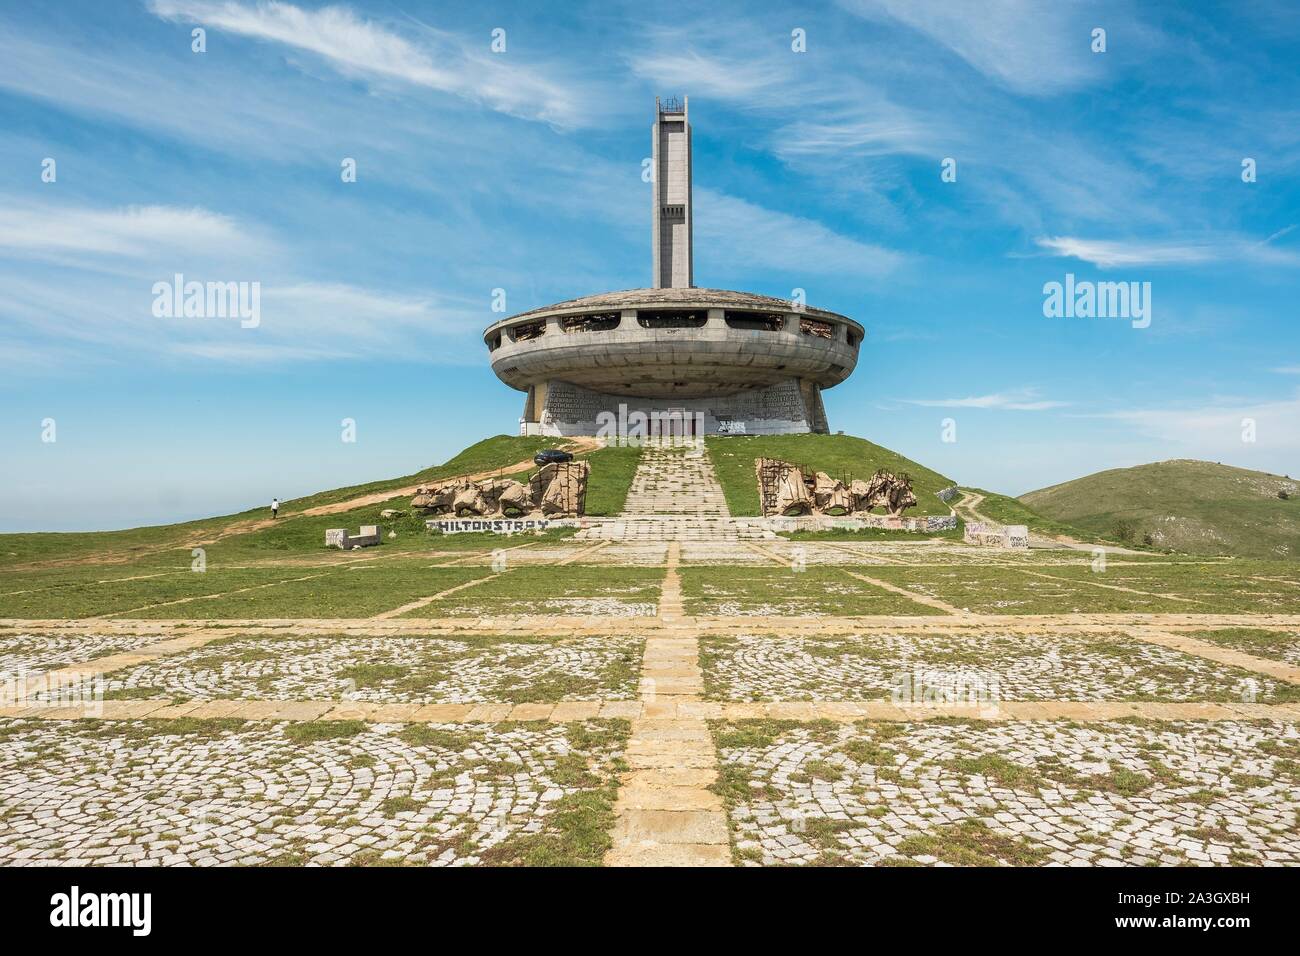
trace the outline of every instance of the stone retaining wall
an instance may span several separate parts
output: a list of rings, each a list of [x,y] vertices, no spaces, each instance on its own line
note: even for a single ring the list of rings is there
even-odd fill
[[[886,515],[867,514],[853,517],[837,517],[822,515],[811,515],[795,517],[772,517],[763,519],[764,526],[775,532],[815,531],[880,529],[916,533],[934,533],[957,529],[957,519],[955,515],[931,516],[894,517]]]
[[[964,541],[969,544],[986,547],[1021,548],[1029,548],[1029,533],[1026,525],[1006,526],[975,522],[965,524]]]

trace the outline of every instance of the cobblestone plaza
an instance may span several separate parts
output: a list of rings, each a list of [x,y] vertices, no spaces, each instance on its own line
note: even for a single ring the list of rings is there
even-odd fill
[[[650,449],[633,479],[645,507],[594,534],[340,556],[252,560],[198,587],[189,571],[98,571],[103,579],[14,579],[0,626],[5,701],[0,711],[0,860],[8,864],[279,865],[1291,865],[1300,853],[1300,665],[1300,576],[1275,564],[1116,553],[1099,573],[1089,553],[1063,548],[1010,552],[936,540],[796,541],[753,534],[729,514],[707,457]],[[121,588],[183,577],[144,611]],[[312,599],[354,580],[370,582],[350,605]],[[41,619],[33,594],[80,609],[60,619]]]

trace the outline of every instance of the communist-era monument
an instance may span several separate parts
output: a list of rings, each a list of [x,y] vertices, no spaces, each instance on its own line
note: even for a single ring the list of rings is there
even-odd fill
[[[854,369],[865,330],[850,318],[790,300],[694,286],[692,243],[693,216],[691,138],[687,99],[657,101],[653,133],[653,287],[592,295],[521,313],[492,324],[484,333],[494,373],[511,387],[526,392],[521,434],[591,435],[620,410],[643,413],[650,418],[651,434],[708,432],[763,434],[829,431],[820,391],[844,381]]]

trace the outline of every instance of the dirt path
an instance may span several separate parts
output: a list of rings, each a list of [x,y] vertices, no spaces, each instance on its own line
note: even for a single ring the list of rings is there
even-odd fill
[[[1089,552],[1101,549],[1110,554],[1141,555],[1145,553],[1112,545],[1091,544],[1078,541],[1066,535],[1052,536],[1030,531],[1030,546],[1044,548],[1061,548]],[[979,506],[985,499],[985,495],[959,488],[962,497],[952,508],[965,522],[982,523],[998,527],[1002,526],[1002,522],[996,521],[978,511]]]
[[[423,481],[412,485],[377,492],[323,505],[286,513],[285,518],[304,516],[320,516],[343,513],[362,507],[382,503],[396,498],[413,496]],[[232,536],[272,527],[277,519],[263,518],[235,522],[216,534],[200,535],[195,537],[192,543],[183,543],[178,547],[193,547],[210,543]],[[436,479],[440,482],[456,479],[475,481],[532,469],[536,466],[531,458],[500,468],[481,472]],[[601,442],[594,438],[577,436],[566,440],[570,450],[576,453],[589,452],[601,447]]]
[[[179,550],[206,546],[231,537],[266,529],[273,526],[277,519],[261,518],[233,521],[220,529],[199,532],[171,543],[148,548],[100,552],[73,558],[64,558],[33,562],[15,567],[27,569],[97,564],[122,563],[136,558]],[[314,517],[341,513],[402,497],[413,496],[421,483],[371,493],[340,501],[285,513],[281,520],[302,516]],[[459,478],[474,481],[536,468],[531,458],[498,469],[437,479],[443,481]],[[575,436],[563,441],[573,453],[586,453],[602,447],[602,441],[593,437]]]

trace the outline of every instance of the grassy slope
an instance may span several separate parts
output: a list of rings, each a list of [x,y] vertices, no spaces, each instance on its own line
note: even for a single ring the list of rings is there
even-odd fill
[[[589,478],[585,506],[586,514],[592,516],[613,516],[622,511],[636,469],[640,461],[641,451],[640,447],[605,447],[585,456],[591,463],[593,469]]]
[[[1081,542],[1094,542],[1100,540],[1100,536],[1089,530],[1050,518],[1035,511],[1017,499],[980,489],[965,489],[985,496],[977,509],[979,513],[1000,524],[1015,525],[1025,525],[1033,532],[1048,536],[1065,536]]]
[[[798,434],[767,436],[710,436],[705,441],[732,515],[759,515],[759,503],[754,461],[762,456],[781,459],[838,477],[845,476],[867,480],[879,467],[895,473],[905,472],[911,476],[918,503],[916,507],[907,511],[908,515],[947,515],[950,508],[935,496],[937,492],[954,484],[952,480],[898,454],[863,439],[845,435]]]
[[[422,522],[411,517],[381,522],[377,513],[388,507],[404,508],[408,502],[400,499],[325,516],[303,516],[303,510],[444,477],[501,470],[530,458],[540,448],[565,446],[564,439],[501,436],[476,443],[441,465],[426,468],[411,475],[326,491],[282,503],[281,518],[273,527],[230,537],[209,548],[209,558],[216,552],[226,557],[298,552],[321,549],[326,528],[357,526],[362,523],[381,523],[386,531],[396,529],[403,544],[417,532],[423,533]],[[0,568],[34,561],[75,558],[109,552],[146,552],[180,547],[191,538],[217,533],[232,522],[269,517],[268,509],[261,507],[241,513],[175,524],[107,532],[0,534]],[[588,494],[589,512],[595,514],[615,513],[622,509],[639,449],[601,449],[588,455],[594,466]],[[153,561],[173,564],[182,557],[189,564],[189,551],[154,556]]]
[[[1042,514],[1103,535],[1140,541],[1152,534],[1154,544],[1181,552],[1279,558],[1300,556],[1300,493],[1287,502],[1276,497],[1279,489],[1297,482],[1279,476],[1204,461],[1176,460],[1106,471],[1025,494],[1020,501]]]

